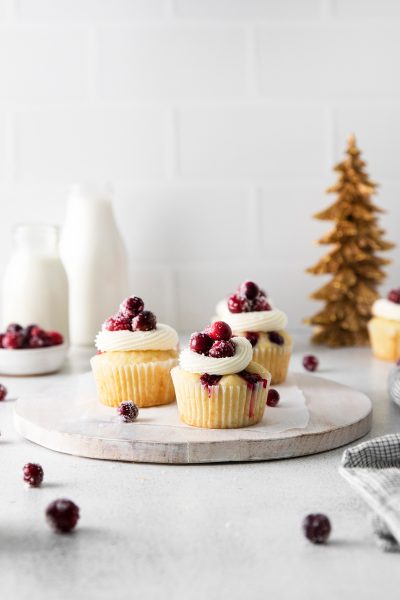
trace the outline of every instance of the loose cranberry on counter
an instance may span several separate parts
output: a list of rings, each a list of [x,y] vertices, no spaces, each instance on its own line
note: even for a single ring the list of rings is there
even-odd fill
[[[303,365],[306,370],[312,372],[316,371],[319,365],[319,362],[317,358],[313,355],[307,355],[303,357]]]
[[[253,347],[257,344],[259,338],[259,334],[256,332],[246,332],[245,335],[246,339],[248,339]]]
[[[0,384],[0,401],[4,401],[7,395],[7,388],[2,384]]]
[[[42,468],[39,464],[31,463],[27,463],[23,468],[23,477],[24,481],[28,483],[32,487],[39,487],[43,480],[44,473]]]
[[[252,304],[252,310],[255,311],[269,311],[273,309],[265,297],[261,296],[255,299]]]
[[[155,330],[157,322],[156,317],[151,311],[141,311],[137,316],[133,318],[131,323],[133,332],[138,330],[142,331],[146,331]]]
[[[191,335],[189,344],[189,348],[194,352],[201,354],[207,355],[214,342],[212,338],[206,333],[200,332],[196,332]]]
[[[120,312],[128,318],[131,319],[138,315],[144,308],[144,303],[142,299],[135,296],[126,298],[121,304],[120,307]]]
[[[278,404],[280,399],[280,395],[278,391],[276,389],[272,388],[268,390],[267,402],[265,403],[269,406],[274,407]]]
[[[249,312],[250,308],[250,304],[247,299],[237,294],[232,294],[228,299],[228,308],[231,313],[238,313]]]
[[[397,289],[393,289],[389,292],[387,297],[389,301],[394,302],[392,303],[400,304],[400,288],[395,288]]]
[[[125,401],[120,404],[117,410],[122,419],[125,423],[129,423],[133,422],[137,419],[139,412],[137,405],[130,401]]]
[[[102,329],[108,331],[112,331],[131,330],[131,319],[127,318],[119,313],[115,315],[108,318],[102,325]]]
[[[284,343],[284,339],[282,335],[275,331],[270,331],[272,332],[268,332],[268,337],[271,342],[278,345],[283,345]]]
[[[208,335],[214,340],[222,340],[227,341],[231,339],[232,335],[232,329],[228,324],[223,321],[215,321],[207,330]]]
[[[259,292],[259,288],[257,284],[251,281],[245,281],[240,285],[239,289],[239,293],[243,296],[249,300],[252,300],[256,298]]]
[[[317,544],[321,544],[325,543],[328,539],[331,531],[331,525],[329,520],[327,516],[322,514],[308,514],[304,519],[302,524],[304,535],[313,543]]]
[[[235,345],[231,340],[227,341],[222,340],[220,341],[216,341],[213,345],[209,351],[209,356],[215,358],[222,358],[234,356],[236,350]]]
[[[205,387],[210,387],[214,386],[218,384],[222,377],[221,375],[211,375],[207,373],[205,373],[201,375],[200,380],[201,385]]]
[[[22,348],[24,337],[22,333],[18,331],[14,332],[7,332],[4,336],[2,342],[2,347],[6,349],[18,349]]]
[[[63,533],[69,532],[74,529],[79,519],[80,515],[79,507],[73,502],[67,499],[57,499],[48,506],[46,510],[46,517],[49,524],[56,532]]]

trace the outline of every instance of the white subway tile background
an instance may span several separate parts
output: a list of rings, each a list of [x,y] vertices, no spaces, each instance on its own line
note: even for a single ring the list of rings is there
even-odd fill
[[[306,274],[305,269],[327,250],[314,242],[331,224],[314,221],[311,215],[331,202],[323,191],[334,179],[332,167],[342,156],[348,133],[356,133],[373,178],[381,184],[377,202],[388,212],[381,218],[389,238],[397,242],[400,216],[400,2],[391,0],[0,0],[0,275],[11,252],[11,227],[20,220],[63,223],[68,185],[77,181],[114,182],[116,215],[130,255],[132,291],[143,296],[160,318],[187,332],[203,326],[212,314],[215,302],[245,278],[257,279],[289,314],[291,328],[301,327],[303,318],[319,307],[307,295],[324,281]],[[400,249],[396,248],[384,290],[400,283]]]

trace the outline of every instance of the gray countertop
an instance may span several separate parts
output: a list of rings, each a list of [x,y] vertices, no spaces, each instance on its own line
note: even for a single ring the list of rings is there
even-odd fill
[[[3,600],[44,600],[154,598],[193,599],[294,598],[298,600],[398,598],[400,582],[399,555],[382,553],[375,543],[366,506],[337,472],[343,449],[303,458],[269,462],[181,466],[119,463],[93,460],[55,453],[21,439],[12,425],[13,399],[23,392],[42,386],[44,378],[5,378],[1,380],[9,389],[11,399],[0,404],[0,595]],[[332,350],[309,347],[305,334],[297,334],[292,370],[301,370],[301,356],[312,350],[321,360],[319,375],[357,388],[369,395],[374,405],[372,436],[400,430],[400,409],[389,401],[386,389],[387,374],[391,366],[374,360],[369,348]],[[63,536],[54,534],[45,522],[44,511],[48,503],[58,497],[69,497],[81,507],[81,519],[75,533]],[[330,517],[333,529],[330,543],[324,547],[310,545],[301,533],[301,519],[309,512],[324,512]],[[21,468],[27,461],[41,463],[45,472],[45,483],[41,489],[28,489],[22,481]],[[88,351],[73,351],[63,374],[88,370]],[[45,378],[53,382],[57,375]]]

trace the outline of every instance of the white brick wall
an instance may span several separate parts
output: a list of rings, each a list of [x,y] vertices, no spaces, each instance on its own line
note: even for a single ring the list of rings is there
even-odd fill
[[[112,181],[116,188],[115,211],[131,257],[132,290],[143,296],[160,317],[186,331],[202,326],[213,312],[214,302],[248,276],[261,282],[288,313],[293,327],[317,307],[306,296],[323,281],[303,273],[324,251],[313,243],[330,225],[313,221],[311,215],[329,202],[323,191],[333,180],[332,165],[341,157],[348,132],[356,132],[373,176],[381,185],[378,201],[387,211],[382,220],[391,239],[397,240],[400,217],[400,35],[400,2],[389,0],[0,0],[0,275],[10,253],[11,226],[22,219],[62,223],[68,184],[79,180]],[[396,249],[387,285],[400,285],[400,249]]]

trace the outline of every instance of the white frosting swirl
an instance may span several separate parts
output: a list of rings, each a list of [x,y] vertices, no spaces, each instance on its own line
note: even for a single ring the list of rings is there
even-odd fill
[[[264,332],[275,331],[283,329],[287,326],[288,320],[286,314],[281,310],[274,308],[268,311],[255,311],[239,313],[230,313],[226,300],[218,303],[216,310],[219,318],[228,323],[235,333],[244,332]]]
[[[400,321],[400,304],[398,304],[382,298],[375,301],[372,308],[372,314],[377,317],[384,318],[389,320]]]
[[[176,331],[171,327],[165,324],[158,323],[156,329],[148,331],[131,331],[127,330],[113,331],[102,330],[97,334],[95,342],[96,348],[102,352],[108,351],[159,350],[165,350],[176,349],[178,345],[178,336]]]
[[[252,360],[253,350],[249,341],[243,337],[233,337],[232,340],[235,343],[236,349],[234,356],[223,358],[216,358],[200,354],[187,349],[183,350],[180,355],[179,360],[181,368],[188,372],[200,374],[207,373],[211,375],[225,375],[234,374],[240,372],[246,368]]]

